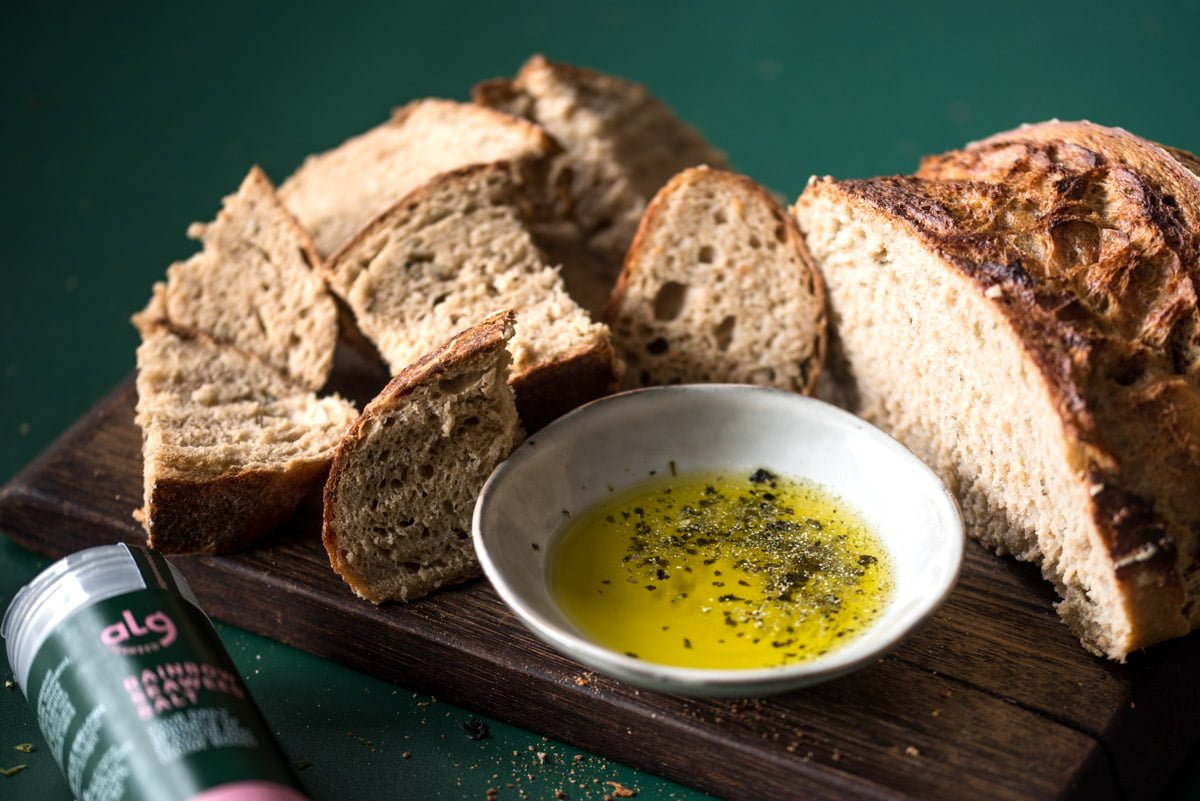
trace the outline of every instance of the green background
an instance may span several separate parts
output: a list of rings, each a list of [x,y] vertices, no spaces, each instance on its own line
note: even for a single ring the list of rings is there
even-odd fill
[[[1086,118],[1200,152],[1200,109],[1194,88],[1200,71],[1200,0],[1132,4],[943,3],[603,2],[555,3],[381,3],[27,4],[4,12],[0,41],[0,477],[5,481],[132,368],[136,336],[127,321],[168,265],[195,250],[182,234],[190,221],[208,220],[254,162],[280,182],[310,152],[325,149],[387,117],[389,109],[421,95],[466,99],[473,81],[511,73],[534,51],[641,80],[728,153],[736,167],[792,200],[812,173],[851,177],[911,171],[919,158],[1030,120]],[[610,779],[639,788],[641,798],[700,796],[599,758],[492,721],[490,738],[471,742],[458,727],[471,713],[235,630],[222,635],[292,758],[312,763],[301,775],[315,798],[482,798],[490,785],[507,797],[549,798],[560,787],[576,798],[602,797]],[[70,795],[45,751],[21,755],[10,746],[39,738],[19,692],[0,692],[0,768],[25,761],[30,769],[0,782],[0,799],[68,799]],[[0,604],[44,564],[0,537]],[[1166,797],[1200,799],[1200,753],[1194,753]]]

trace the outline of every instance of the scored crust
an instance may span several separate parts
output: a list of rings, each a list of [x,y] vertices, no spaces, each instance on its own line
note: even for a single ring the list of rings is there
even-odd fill
[[[332,567],[358,595],[377,604],[389,600],[414,600],[439,587],[476,576],[480,572],[468,534],[475,497],[493,468],[514,448],[521,435],[513,395],[503,375],[510,361],[505,346],[513,334],[514,313],[504,310],[461,332],[402,371],[367,405],[338,448],[325,486],[322,537]]]
[[[815,390],[824,358],[826,331],[823,283],[795,222],[764,188],[743,175],[698,166],[678,173],[655,196],[642,219],[605,314],[626,369],[626,386],[703,382],[757,383],[809,394]]]
[[[862,414],[891,430],[939,469],[959,494],[971,532],[989,546],[1039,563],[1063,597],[1058,610],[1089,648],[1120,660],[1132,651],[1190,630],[1198,622],[1197,540],[1200,536],[1200,391],[1200,342],[1196,299],[1200,182],[1170,151],[1121,131],[1085,123],[1051,123],[1025,127],[922,162],[917,177],[813,182],[797,202],[796,213],[825,271],[838,340],[841,377],[853,382]],[[1008,405],[1009,414],[972,424],[969,404],[957,408],[953,395],[927,400],[939,410],[957,409],[958,418],[933,421],[933,413],[904,408],[914,386],[936,384],[930,348],[958,349],[938,327],[942,315],[958,322],[958,338],[967,343],[987,331],[974,350],[992,354],[994,365],[1011,356],[1010,383],[994,374],[978,405]],[[868,302],[871,283],[897,280],[899,291],[924,281],[923,299],[903,294]],[[986,375],[968,348],[962,348],[960,382]],[[883,321],[896,316],[886,303],[907,309],[907,331],[891,331]]]

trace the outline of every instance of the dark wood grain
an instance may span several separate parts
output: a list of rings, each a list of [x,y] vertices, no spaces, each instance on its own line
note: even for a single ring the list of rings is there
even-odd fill
[[[1195,636],[1160,646],[1120,666],[1086,654],[1052,611],[1053,595],[1033,568],[998,559],[971,545],[960,583],[940,613],[894,653],[865,670],[829,684],[766,699],[698,700],[642,691],[586,671],[528,634],[483,580],[442,592],[413,604],[376,607],[355,598],[331,570],[319,540],[320,499],[313,497],[284,528],[252,551],[234,556],[176,558],[209,613],[230,623],[728,798],[1035,799],[1153,799],[1193,742],[1200,727],[1200,641]],[[0,526],[20,544],[54,557],[91,545],[143,538],[130,513],[141,501],[140,432],[133,426],[133,381],[125,381],[0,491]]]

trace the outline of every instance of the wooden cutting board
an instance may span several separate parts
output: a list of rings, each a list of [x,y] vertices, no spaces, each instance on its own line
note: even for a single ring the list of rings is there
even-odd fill
[[[594,674],[551,651],[522,627],[482,579],[417,602],[375,607],[354,597],[330,568],[319,541],[320,499],[314,498],[270,540],[244,555],[176,559],[210,614],[232,624],[698,788],[732,799],[808,798],[813,799],[1146,799],[1156,796],[1195,740],[1200,726],[1200,639],[1194,636],[1159,646],[1120,665],[1087,655],[1052,611],[1053,594],[1034,569],[969,547],[960,583],[938,615],[893,653],[865,670],[828,684],[762,700],[696,700],[642,691]],[[130,513],[141,500],[140,432],[133,423],[134,390],[131,378],[117,387],[0,491],[0,527],[27,548],[55,557],[95,544],[142,540]]]

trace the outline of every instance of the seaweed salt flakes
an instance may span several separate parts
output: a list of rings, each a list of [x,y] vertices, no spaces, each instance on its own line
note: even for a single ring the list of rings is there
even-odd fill
[[[892,583],[890,561],[880,541],[844,502],[812,483],[787,479],[762,468],[739,474],[695,474],[656,478],[614,496],[574,517],[552,548],[549,563],[551,592],[566,615],[588,637],[612,649],[647,661],[694,668],[737,669],[781,666],[816,658],[847,642],[872,623],[889,599]]]

